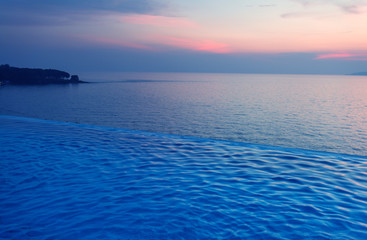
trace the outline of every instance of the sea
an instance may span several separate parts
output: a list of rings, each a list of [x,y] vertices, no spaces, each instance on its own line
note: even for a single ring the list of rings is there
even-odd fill
[[[20,86],[5,86],[0,89],[0,114],[11,115],[120,128],[181,135],[294,148],[367,156],[367,76],[319,75],[208,74],[203,73],[84,73],[79,78],[92,83],[73,85]]]
[[[341,239],[367,239],[367,77],[362,76],[171,73],[82,73],[79,78],[90,83],[63,85],[26,86],[5,85],[0,87],[0,239]]]

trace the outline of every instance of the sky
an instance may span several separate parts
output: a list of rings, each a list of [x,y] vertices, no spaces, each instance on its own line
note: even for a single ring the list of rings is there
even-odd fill
[[[13,66],[26,67],[54,68],[69,71],[114,71],[137,72],[211,72],[303,74],[344,74],[367,71],[367,0],[180,0],[65,0],[61,1],[43,0],[0,0],[0,64],[9,64]]]

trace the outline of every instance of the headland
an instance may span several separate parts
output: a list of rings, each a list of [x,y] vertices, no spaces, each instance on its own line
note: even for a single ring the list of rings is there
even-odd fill
[[[17,85],[34,85],[57,84],[68,84],[87,83],[78,79],[78,75],[71,75],[67,72],[53,69],[26,68],[21,68],[9,66],[8,64],[3,64],[5,65],[0,65],[0,85],[12,84]]]

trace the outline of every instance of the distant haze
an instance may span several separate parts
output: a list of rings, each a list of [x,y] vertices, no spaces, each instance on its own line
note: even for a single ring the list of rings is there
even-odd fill
[[[367,0],[236,0],[228,1],[220,0],[184,1],[162,0],[91,0],[87,1],[11,0],[1,0],[0,5],[0,64],[9,64],[13,66],[26,67],[54,68],[69,71],[116,71],[139,72],[209,72],[319,74],[344,74],[367,71],[367,36],[366,32],[367,12]]]

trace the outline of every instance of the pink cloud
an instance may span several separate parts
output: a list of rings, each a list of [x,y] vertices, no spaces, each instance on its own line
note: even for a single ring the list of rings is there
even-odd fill
[[[198,28],[198,25],[195,23],[186,19],[173,17],[158,16],[150,15],[136,14],[132,14],[134,15],[130,15],[122,16],[120,19],[122,22],[134,24],[149,25],[159,26],[170,27],[194,28]]]
[[[150,36],[151,42],[149,45],[136,42],[128,41],[115,38],[102,37],[85,35],[75,35],[74,37],[83,41],[96,44],[100,44],[106,46],[112,46],[132,48],[147,50],[152,51],[156,51],[163,50],[165,46],[169,46],[197,51],[209,52],[216,53],[227,53],[232,52],[228,45],[224,43],[220,43],[210,40],[196,40],[183,38],[163,36],[159,35],[154,36]]]
[[[315,59],[319,60],[324,59],[337,59],[348,60],[363,61],[367,61],[367,53],[329,53],[327,54],[322,54],[318,55]]]
[[[211,40],[197,40],[182,38],[161,36],[156,39],[162,44],[187,49],[198,51],[202,51],[216,53],[227,53],[231,52],[231,50],[227,44],[215,42]]]

